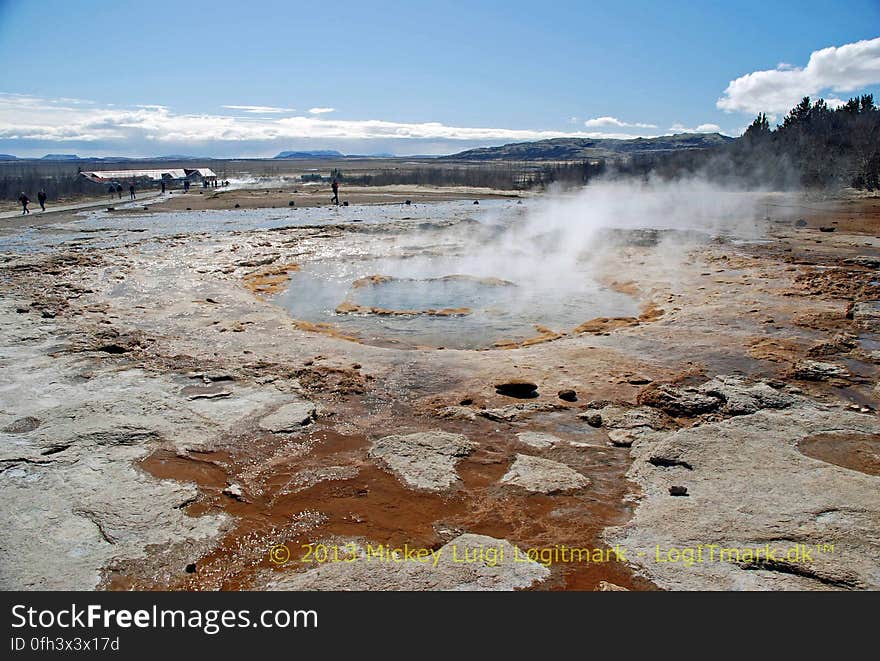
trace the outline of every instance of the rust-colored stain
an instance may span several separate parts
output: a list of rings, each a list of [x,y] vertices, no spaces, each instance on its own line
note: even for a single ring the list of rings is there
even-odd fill
[[[182,567],[157,580],[157,576],[138,576],[136,568],[105,577],[109,589],[235,590],[258,587],[257,576],[266,570],[299,571],[308,568],[297,561],[302,545],[330,539],[356,539],[371,543],[437,548],[459,533],[470,532],[506,539],[524,549],[560,546],[604,548],[600,535],[605,527],[625,523],[631,512],[623,498],[631,487],[624,476],[630,461],[625,450],[561,447],[549,455],[588,475],[593,484],[582,492],[566,495],[535,494],[498,484],[517,452],[524,451],[508,434],[471,435],[480,441],[478,450],[458,463],[459,486],[442,493],[414,491],[368,458],[369,441],[364,435],[344,435],[329,429],[317,429],[300,439],[284,441],[269,435],[240,440],[218,452],[178,455],[160,449],[142,461],[139,467],[155,477],[195,482],[201,496],[185,510],[192,516],[225,511],[236,522],[209,554],[191,560],[198,569],[188,574]],[[601,564],[553,564],[551,577],[540,589],[595,590],[602,580],[632,589],[654,589],[651,583],[634,576],[624,564],[613,562]],[[292,561],[280,569],[272,564],[268,550],[282,542],[291,550]],[[242,501],[222,491],[230,483],[242,485]]]

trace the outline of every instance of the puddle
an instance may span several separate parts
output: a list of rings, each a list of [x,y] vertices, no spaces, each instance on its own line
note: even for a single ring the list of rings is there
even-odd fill
[[[846,433],[828,433],[815,435],[804,439],[798,445],[798,450],[806,456],[849,469],[872,475],[880,475],[880,435],[876,434]]]

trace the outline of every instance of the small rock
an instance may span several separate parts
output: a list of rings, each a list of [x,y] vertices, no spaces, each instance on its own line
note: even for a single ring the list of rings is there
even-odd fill
[[[855,302],[849,306],[846,313],[846,317],[853,320],[862,327],[867,330],[880,331],[880,301],[874,300]]]
[[[203,374],[202,373],[202,378],[208,382],[230,381],[234,381],[234,376],[228,373],[224,372],[208,372]]]
[[[859,256],[855,257],[844,259],[844,263],[851,264],[873,269],[880,267],[880,258],[868,256]]]
[[[666,383],[647,388],[640,393],[637,400],[639,404],[653,407],[673,416],[689,417],[717,410],[725,402],[720,396],[701,392],[697,389],[688,387],[682,388]]]
[[[615,447],[628,448],[645,435],[655,431],[649,427],[637,427],[629,429],[612,429],[608,431],[608,436],[610,444]]]
[[[670,486],[668,490],[670,495],[679,497],[684,496],[688,496],[688,491],[686,487],[682,486]]]
[[[822,381],[837,377],[842,377],[848,375],[847,370],[840,366],[830,363],[811,360],[805,360],[796,364],[793,369],[793,376],[798,379],[810,381]]]
[[[26,433],[35,430],[40,426],[41,422],[40,420],[32,416],[27,416],[15,420],[0,431],[7,433]]]
[[[593,427],[598,428],[602,427],[603,423],[603,419],[601,413],[593,411],[589,411],[586,413],[580,414],[579,417],[587,422],[587,424]]]
[[[665,429],[673,426],[672,420],[661,411],[644,406],[630,408],[621,406],[608,405],[598,411],[588,410],[578,416],[592,426],[597,427],[606,427],[612,429],[631,429],[643,427],[654,429]]]
[[[751,414],[763,409],[783,409],[792,405],[794,400],[791,396],[764,382],[750,384],[740,377],[734,376],[718,376],[698,387],[701,392],[722,398],[724,404],[721,410],[725,414],[733,416]]]
[[[590,485],[590,480],[586,477],[564,464],[543,458],[527,455],[517,454],[514,463],[500,481],[503,484],[518,486],[529,491],[547,494],[552,494],[566,492],[584,488]]]
[[[558,398],[564,401],[573,402],[577,402],[577,395],[575,390],[571,389],[567,389],[558,391]]]
[[[599,582],[596,591],[629,591],[628,589],[618,585],[603,580]]]
[[[211,391],[197,392],[193,392],[186,397],[190,400],[205,399],[215,399],[228,397],[232,395],[232,390],[209,390]]]
[[[547,403],[531,402],[510,405],[498,408],[473,410],[475,409],[466,409],[474,412],[481,417],[496,421],[510,422],[526,418],[539,413],[543,413],[558,410],[566,407],[555,403]]]
[[[808,350],[807,355],[811,357],[817,357],[828,356],[841,353],[847,353],[858,347],[858,340],[857,336],[845,333],[842,333],[835,336],[829,341],[822,342],[813,346]]]
[[[275,433],[287,433],[294,432],[311,423],[317,414],[315,405],[307,401],[297,401],[282,406],[273,413],[261,419],[258,425],[263,429]]]
[[[563,442],[561,439],[548,433],[541,432],[526,431],[517,434],[517,438],[521,443],[537,449],[548,449],[559,443]]]
[[[477,419],[477,411],[467,406],[448,406],[440,408],[436,411],[436,415],[441,418],[450,419],[467,420],[472,421]]]
[[[222,493],[239,501],[244,501],[244,497],[242,488],[239,484],[233,483],[223,489]]]

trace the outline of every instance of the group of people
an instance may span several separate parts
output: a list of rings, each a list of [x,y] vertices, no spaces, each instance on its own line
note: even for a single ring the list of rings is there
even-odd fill
[[[22,207],[22,215],[31,213],[28,207],[31,201],[24,191],[22,191],[18,199]],[[47,194],[41,189],[36,195],[42,211],[46,210],[45,204],[47,199]]]
[[[108,191],[111,199],[113,199],[114,193],[118,195],[118,199],[122,199],[123,189],[123,185],[117,182],[113,182],[108,186]],[[131,201],[136,199],[136,198],[134,181],[131,181],[128,186]]]
[[[230,182],[227,180],[220,181],[215,179],[213,180],[204,179],[202,183],[203,188],[208,189],[206,188],[228,187]],[[189,191],[191,186],[191,180],[187,179],[183,181],[183,189],[185,193]],[[166,192],[166,185],[164,179],[161,184],[161,190],[163,194]]]

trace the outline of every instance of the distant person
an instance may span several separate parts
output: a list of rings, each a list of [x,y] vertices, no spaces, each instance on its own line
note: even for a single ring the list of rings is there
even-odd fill
[[[166,183],[163,179],[161,182],[161,193],[164,195],[166,192]]]
[[[30,201],[25,192],[21,192],[21,193],[18,199],[22,207],[22,215],[29,214],[30,212],[28,208]]]
[[[339,189],[339,184],[338,180],[334,177],[331,187],[333,192],[333,196],[332,200],[338,207],[339,203],[338,191]]]
[[[116,187],[116,191],[118,196],[118,200],[122,198],[123,188],[121,184],[117,182]]]
[[[116,191],[116,185],[113,183],[111,183],[108,188],[109,192],[110,199],[112,200],[114,195]]]
[[[42,211],[46,210],[45,204],[47,199],[47,196],[44,190],[41,189],[38,193],[38,201],[40,205]]]
[[[130,182],[129,186],[130,200],[134,200],[136,199],[135,190],[135,186],[134,182]]]

